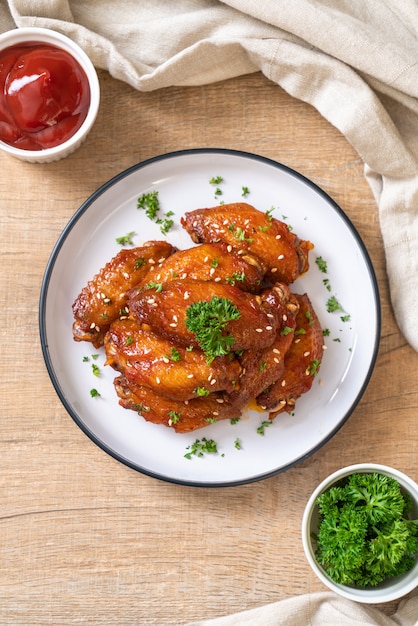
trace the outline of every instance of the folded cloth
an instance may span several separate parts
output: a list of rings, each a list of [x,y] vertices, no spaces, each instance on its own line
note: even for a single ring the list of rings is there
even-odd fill
[[[77,41],[86,51],[97,67],[106,69],[116,78],[127,82],[138,90],[147,91],[173,85],[199,85],[259,71],[295,97],[309,103],[342,132],[364,161],[366,176],[378,205],[392,304],[399,327],[410,345],[418,352],[418,325],[415,320],[418,300],[418,5],[415,0],[404,0],[396,3],[385,0],[264,0],[258,3],[251,0],[178,0],[175,4],[160,0],[114,2],[110,0],[44,0],[40,2],[9,0],[8,9],[0,7],[0,29],[10,28],[11,18],[17,26],[44,26],[60,31]]]
[[[325,592],[298,596],[258,608],[219,618],[190,623],[186,626],[418,626],[418,594],[401,601],[395,613],[390,616],[385,615],[381,610],[376,607],[361,604],[342,598],[331,592]]]

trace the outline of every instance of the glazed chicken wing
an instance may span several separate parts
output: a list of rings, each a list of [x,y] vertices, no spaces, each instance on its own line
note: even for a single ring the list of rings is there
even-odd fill
[[[233,351],[258,347],[261,348],[271,344],[274,339],[278,323],[274,309],[269,303],[262,301],[260,297],[242,291],[236,286],[208,281],[189,280],[185,279],[164,284],[160,290],[154,287],[142,292],[133,294],[129,301],[129,308],[132,316],[140,322],[149,325],[153,331],[175,343],[184,347],[200,345],[195,333],[189,330],[186,323],[188,309],[199,303],[208,303],[213,302],[217,299],[222,299],[238,310],[240,316],[225,324],[222,331],[224,336],[230,337]]]
[[[284,411],[291,412],[294,408],[297,399],[311,388],[320,366],[323,354],[323,335],[321,326],[308,296],[304,295],[295,295],[299,303],[299,311],[296,317],[295,337],[286,355],[283,374],[269,389],[258,396],[257,403],[261,408],[269,412],[271,418]]]
[[[222,419],[230,419],[239,417],[241,413],[221,392],[211,394],[205,397],[196,398],[183,402],[170,399],[155,393],[152,389],[138,385],[129,381],[123,376],[118,376],[114,382],[116,392],[119,398],[119,403],[122,407],[136,411],[146,420],[157,424],[161,424],[173,428],[176,432],[185,433],[207,426],[212,423]]]
[[[178,278],[182,280],[189,279],[219,282],[235,285],[244,291],[258,292],[263,276],[262,267],[258,259],[250,254],[239,255],[227,243],[210,243],[195,246],[185,250],[179,250],[165,260],[162,264],[150,271],[146,279],[138,286],[143,286],[148,282],[164,283]]]
[[[163,260],[174,252],[175,248],[166,241],[150,241],[139,247],[122,250],[102,268],[99,272],[82,290],[74,302],[72,307],[75,320],[73,326],[73,336],[76,341],[89,341],[96,347],[103,345],[104,336],[113,320],[126,315],[127,292],[145,277],[150,267],[160,264]]]
[[[281,321],[272,344],[263,349],[245,350],[238,358],[242,368],[242,374],[239,389],[233,390],[230,394],[231,401],[236,403],[243,408],[252,400],[281,377],[284,370],[285,357],[293,341],[296,324],[296,317],[299,310],[299,303],[285,284],[278,284],[261,295],[276,308],[278,316]]]
[[[171,399],[182,401],[222,390],[229,392],[238,387],[241,368],[236,358],[218,357],[209,364],[203,352],[196,347],[192,352],[180,347],[148,330],[144,330],[139,323],[131,319],[114,321],[105,337],[106,363],[124,375],[128,381],[153,389],[155,393]]]
[[[308,241],[300,240],[289,228],[287,224],[271,216],[269,212],[263,213],[246,203],[230,203],[211,208],[198,209],[187,213],[181,220],[182,225],[190,235],[194,242],[225,242],[240,254],[249,253],[258,258],[263,265],[267,279],[271,282],[283,282],[289,285],[299,276],[308,270],[308,253],[314,246]]]

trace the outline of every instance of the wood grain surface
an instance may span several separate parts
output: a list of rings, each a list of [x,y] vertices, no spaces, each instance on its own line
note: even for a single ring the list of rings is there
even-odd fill
[[[85,144],[68,159],[47,165],[27,164],[0,154],[1,300],[2,304],[0,384],[1,515],[0,520],[0,625],[182,625],[192,620],[220,616],[304,593],[326,590],[311,571],[303,552],[300,536],[301,517],[307,499],[320,480],[341,466],[362,461],[388,463],[418,480],[417,410],[418,357],[398,331],[390,305],[378,213],[370,190],[363,176],[363,163],[346,139],[311,107],[293,99],[258,73],[218,84],[192,88],[173,88],[142,94],[100,72],[102,102],[97,122]],[[64,226],[81,204],[96,188],[120,171],[144,159],[170,151],[195,147],[216,147],[243,150],[270,157],[300,171],[328,192],[354,223],[369,250],[377,275],[382,301],[382,340],[375,370],[363,398],[348,421],[324,447],[296,467],[264,481],[238,487],[206,489],[174,485],[139,474],[111,458],[88,439],[66,413],[54,391],[43,362],[38,331],[38,304],[42,277],[51,251]],[[396,603],[381,606],[389,614]]]

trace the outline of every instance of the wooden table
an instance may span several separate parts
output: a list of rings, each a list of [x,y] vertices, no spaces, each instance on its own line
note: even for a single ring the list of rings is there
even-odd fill
[[[96,125],[84,146],[66,160],[46,165],[27,164],[0,154],[1,239],[2,357],[0,368],[1,414],[0,624],[14,625],[135,624],[175,624],[227,614],[301,594],[326,590],[312,573],[303,553],[300,537],[301,514],[310,492],[327,474],[344,465],[369,460],[390,464],[418,480],[417,409],[418,357],[398,331],[390,304],[377,208],[363,174],[363,163],[349,143],[310,106],[295,100],[258,73],[218,84],[192,88],[170,88],[144,95],[100,72],[102,103]],[[170,484],[137,473],[107,455],[86,437],[67,414],[54,391],[43,362],[38,331],[38,305],[41,282],[48,258],[60,233],[80,204],[100,185],[125,168],[150,157],[170,151],[195,147],[218,147],[250,151],[280,161],[308,176],[335,199],[354,223],[371,254],[380,287],[383,319],[381,345],[374,374],[360,404],[340,431],[314,455],[288,471],[261,482],[229,488],[203,489]],[[381,607],[387,614],[395,607],[391,604]]]

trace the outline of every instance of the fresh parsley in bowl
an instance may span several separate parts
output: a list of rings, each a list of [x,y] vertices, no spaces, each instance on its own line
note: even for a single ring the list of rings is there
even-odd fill
[[[418,585],[418,484],[397,470],[383,465],[369,463],[354,465],[338,470],[322,482],[312,494],[305,509],[302,525],[302,538],[304,550],[311,567],[324,584],[337,593],[353,600],[366,603],[380,603],[394,600],[408,593]]]

